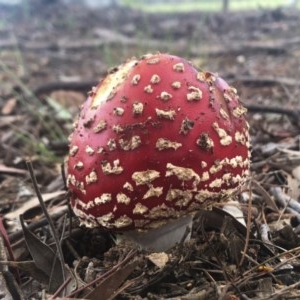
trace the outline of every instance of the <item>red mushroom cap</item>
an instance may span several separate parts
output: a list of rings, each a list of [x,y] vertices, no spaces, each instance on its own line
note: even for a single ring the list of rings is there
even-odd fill
[[[138,59],[131,59],[112,71],[91,91],[87,100],[83,105],[73,133],[70,138],[67,185],[72,192],[71,204],[75,213],[86,226],[100,226],[118,231],[133,229],[146,229],[157,228],[167,222],[226,199],[243,183],[249,174],[249,166],[250,162],[248,125],[245,119],[246,110],[241,104],[234,88],[230,87],[224,80],[212,73],[199,71],[190,63],[184,59],[166,54],[150,54]]]

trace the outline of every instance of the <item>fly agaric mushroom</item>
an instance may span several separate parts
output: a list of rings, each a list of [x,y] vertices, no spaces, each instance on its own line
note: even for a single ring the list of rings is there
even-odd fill
[[[200,209],[206,208],[218,202],[224,201],[237,190],[249,174],[250,157],[248,125],[245,119],[246,110],[240,102],[235,89],[213,73],[199,71],[189,62],[179,57],[166,54],[148,54],[139,59],[133,58],[111,71],[89,94],[88,99],[83,105],[73,133],[70,137],[67,184],[72,193],[71,206],[82,223],[89,227],[100,226],[116,232],[127,231],[129,235],[138,235],[154,248],[161,248],[161,239],[156,246],[152,242],[153,236],[161,236],[162,227],[167,232],[178,232],[181,239],[183,232],[180,228],[190,222],[192,214]],[[174,241],[163,238],[170,247]],[[148,232],[146,238],[143,232]]]

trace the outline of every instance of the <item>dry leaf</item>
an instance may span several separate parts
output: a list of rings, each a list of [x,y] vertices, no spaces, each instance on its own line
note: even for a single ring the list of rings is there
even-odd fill
[[[71,278],[65,288],[68,293],[72,292],[77,287],[77,283],[75,278],[73,274],[69,268],[61,262],[57,254],[48,245],[43,242],[31,231],[25,226],[22,216],[20,216],[20,222],[22,226],[24,238],[29,251],[32,257],[36,267],[36,269],[31,267],[30,271],[32,276],[42,276],[38,279],[48,280],[47,281],[49,292],[54,293],[57,291],[64,282],[63,279],[63,270],[66,277],[65,280]]]
[[[165,266],[169,260],[169,256],[164,252],[161,252],[157,253],[151,253],[150,255],[146,256],[151,262],[159,268],[161,268],[165,267]]]
[[[11,114],[14,110],[16,106],[17,102],[16,98],[11,98],[9,99],[8,99],[2,108],[1,112],[3,115],[7,115]]]
[[[38,269],[39,269],[47,275],[49,279],[48,283],[49,285],[49,291],[54,293],[63,283],[62,267],[64,267],[60,261],[57,255],[48,245],[44,243],[39,239],[38,239],[36,235],[31,232],[25,225],[22,217],[20,215],[20,220],[22,227],[25,241],[27,245],[29,251]]]

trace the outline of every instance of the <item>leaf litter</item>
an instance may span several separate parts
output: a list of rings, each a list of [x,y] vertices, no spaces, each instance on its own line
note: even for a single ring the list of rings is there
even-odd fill
[[[235,13],[230,13],[230,18],[220,13],[201,15],[195,12],[172,15],[150,15],[128,9],[112,8],[100,19],[94,12],[75,5],[67,8],[71,16],[76,16],[76,21],[60,16],[66,7],[58,1],[49,5],[47,14],[36,5],[35,23],[29,22],[18,7],[4,7],[7,21],[18,27],[14,32],[9,25],[0,30],[0,77],[3,88],[0,92],[1,113],[0,118],[0,208],[3,224],[0,229],[0,290],[14,299],[187,299],[300,299],[300,123],[299,98],[300,94],[299,41],[300,16],[295,12],[282,9]],[[210,211],[201,211],[195,216],[191,241],[176,246],[165,253],[151,253],[138,249],[128,241],[116,245],[111,234],[99,228],[92,229],[82,228],[68,207],[68,196],[61,173],[61,165],[67,152],[67,137],[72,129],[71,119],[77,115],[79,103],[85,98],[88,91],[114,62],[118,64],[130,56],[158,50],[186,56],[187,51],[192,62],[216,71],[238,88],[244,103],[247,107],[252,139],[252,156],[251,179],[236,198],[244,217],[245,225],[223,210],[221,203]],[[147,44],[132,36],[138,30],[143,36],[147,32]],[[89,27],[93,29],[96,41],[81,32]],[[30,175],[26,163],[30,159],[35,176]],[[66,42],[71,38],[74,42],[67,47]],[[35,179],[38,189],[32,188]],[[45,18],[52,28],[45,26]],[[168,25],[168,17],[173,25]],[[199,17],[203,21],[199,27]]]

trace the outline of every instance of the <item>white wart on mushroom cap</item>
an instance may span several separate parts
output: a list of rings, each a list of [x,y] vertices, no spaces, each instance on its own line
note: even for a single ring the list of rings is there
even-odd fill
[[[235,89],[213,73],[199,71],[190,63],[184,59],[166,54],[150,54],[138,59],[132,59],[116,68],[91,91],[87,100],[83,105],[70,140],[67,184],[72,193],[71,204],[75,213],[85,225],[90,227],[101,226],[118,231],[137,229],[146,230],[159,227],[169,221],[224,200],[242,184],[249,174],[250,159],[248,125],[245,119],[246,110],[240,102]]]

